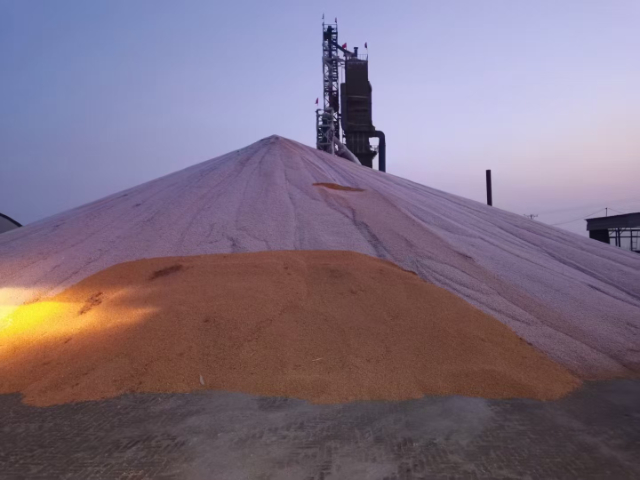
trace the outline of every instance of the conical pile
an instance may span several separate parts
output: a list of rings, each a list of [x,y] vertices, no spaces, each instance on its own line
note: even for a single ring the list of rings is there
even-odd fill
[[[424,282],[441,287],[512,329],[527,344],[584,379],[638,374],[640,366],[640,257],[500,210],[346,162],[276,135],[231,153],[0,236],[0,357],[20,348],[11,338],[40,336],[38,342],[48,342],[42,326],[60,312],[54,301],[56,295],[75,295],[81,281],[124,262],[150,258],[289,250],[335,250],[356,252],[386,260],[418,275]],[[30,325],[16,308],[31,302],[23,308],[55,309]],[[91,294],[79,306],[96,304],[96,313],[104,297]],[[414,386],[413,396],[434,390]],[[258,392],[286,394],[283,390],[265,388]],[[380,279],[381,296],[391,279]],[[388,286],[389,295],[399,295],[395,284]],[[328,370],[322,381],[339,378]],[[144,313],[145,323],[153,322],[153,314]],[[336,398],[361,398],[348,392]],[[360,341],[368,342],[365,328]],[[240,277],[234,286],[244,288]],[[91,309],[80,317],[94,315]]]

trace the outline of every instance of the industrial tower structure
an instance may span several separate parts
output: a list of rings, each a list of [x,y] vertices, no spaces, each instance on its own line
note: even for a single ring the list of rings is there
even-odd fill
[[[378,166],[380,171],[386,171],[386,143],[384,133],[375,129],[372,123],[372,89],[368,77],[368,55],[358,55],[358,47],[352,52],[346,49],[346,44],[341,46],[338,42],[338,23],[328,24],[323,23],[322,56],[323,78],[323,108],[316,110],[316,145],[318,149],[334,154],[338,154],[357,161],[362,165],[372,168],[375,155],[379,154]],[[377,150],[371,146],[370,141],[373,137],[378,138],[379,142]],[[342,66],[344,73],[344,83],[340,84],[339,76]],[[341,138],[341,126],[344,134]],[[341,142],[342,137],[347,148]]]

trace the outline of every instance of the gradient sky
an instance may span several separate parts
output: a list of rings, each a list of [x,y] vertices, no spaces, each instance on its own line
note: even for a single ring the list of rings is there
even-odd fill
[[[620,212],[640,211],[640,2],[636,0],[449,0],[404,2],[350,1],[301,2],[287,1],[41,0],[0,0],[0,211],[25,224],[236,149],[274,133],[314,146],[315,98],[321,96],[321,16],[338,17],[341,40],[351,47],[368,42],[375,125],[386,132],[388,172],[440,189],[484,202],[484,169],[493,169],[495,206],[520,214],[539,213],[538,222],[563,223],[560,227],[585,235],[585,222],[579,219],[607,206]]]

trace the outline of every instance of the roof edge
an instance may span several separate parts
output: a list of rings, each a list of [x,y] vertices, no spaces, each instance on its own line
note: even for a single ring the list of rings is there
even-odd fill
[[[4,218],[15,224],[18,227],[22,227],[23,225],[18,222],[7,215],[0,213],[0,217]]]
[[[640,227],[640,212],[634,212],[636,213],[631,213],[601,217],[597,217],[586,219],[587,223],[587,229],[588,231],[612,228],[635,228]]]

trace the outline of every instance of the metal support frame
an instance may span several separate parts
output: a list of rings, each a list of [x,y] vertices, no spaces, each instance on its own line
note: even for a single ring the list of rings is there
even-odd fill
[[[337,43],[338,33],[338,28],[337,24],[327,24],[323,23],[323,40],[322,44],[323,52],[322,60],[323,74],[323,104],[324,110],[321,114],[316,111],[317,121],[317,148],[332,153],[334,152],[334,146],[333,137],[340,139],[339,106],[339,66],[341,60],[338,53],[338,47]]]
[[[609,243],[621,248],[626,248],[628,245],[622,246],[623,240],[629,239],[628,249],[632,251],[640,253],[640,229],[634,228],[608,228],[609,239]]]
[[[316,109],[316,128],[317,134],[316,143],[317,149],[333,154],[335,153],[334,145],[335,131],[335,117],[333,111],[330,109],[322,110],[324,109]]]

